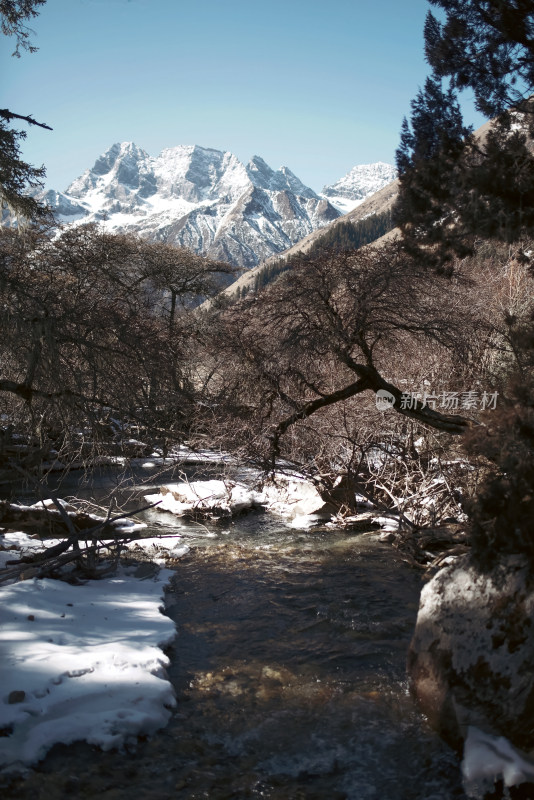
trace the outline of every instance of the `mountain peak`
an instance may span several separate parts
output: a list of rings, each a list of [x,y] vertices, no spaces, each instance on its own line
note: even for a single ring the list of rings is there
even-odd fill
[[[288,167],[282,166],[278,171],[279,175],[283,176],[283,179],[289,190],[300,196],[312,199],[317,199],[318,195],[311,189],[304,184],[302,182]]]
[[[145,165],[150,159],[148,153],[132,142],[114,143],[110,148],[97,158],[93,166],[71,184],[66,191],[68,195],[78,198],[84,197],[87,193],[97,190],[104,184],[116,183],[124,186],[126,191],[138,191],[145,182],[142,173],[146,172]],[[144,186],[143,192],[150,191],[148,186]]]
[[[137,160],[149,158],[147,153],[132,142],[114,143],[107,151],[98,158],[90,171],[98,175],[104,175],[111,171],[117,162],[126,158]]]
[[[335,183],[323,188],[322,196],[329,199],[331,203],[343,213],[347,213],[356,207],[368,197],[396,179],[397,172],[394,166],[380,161],[369,164],[356,165],[343,177]]]
[[[268,190],[271,189],[271,184],[275,175],[274,170],[260,156],[254,155],[250,160],[246,168],[247,173],[254,186]]]
[[[275,172],[260,156],[255,155],[249,162],[246,169],[250,179],[254,186],[270,191],[285,192],[289,192],[301,197],[312,199],[317,199],[316,193],[311,189],[303,184],[287,167],[283,166]]]
[[[300,181],[286,166],[274,171],[260,156],[255,155],[246,166],[232,153],[196,145],[180,145],[164,149],[158,156],[152,157],[133,142],[114,143],[83,175],[72,183],[66,194],[54,196],[54,204],[64,222],[99,220],[110,231],[134,231],[153,240],[169,242],[220,260],[226,260],[245,268],[255,266],[259,261],[284,250],[314,230],[327,224],[340,213]]]

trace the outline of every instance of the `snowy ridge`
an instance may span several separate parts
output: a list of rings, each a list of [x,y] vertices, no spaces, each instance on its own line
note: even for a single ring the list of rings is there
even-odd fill
[[[397,171],[392,165],[382,162],[360,165],[353,168],[342,178],[332,185],[323,187],[322,195],[336,208],[344,214],[352,210],[362,203],[369,197],[396,179]]]
[[[94,165],[72,183],[64,193],[48,191],[46,198],[62,223],[100,221],[109,231],[124,232],[133,231],[149,239],[186,247],[209,257],[227,261],[244,268],[253,267],[266,258],[285,250],[311,232],[326,225],[339,216],[339,211],[303,183],[285,166],[275,172],[260,156],[254,156],[246,167],[233,154],[194,145],[169,148],[154,158],[132,142],[124,142],[113,146],[96,160]]]

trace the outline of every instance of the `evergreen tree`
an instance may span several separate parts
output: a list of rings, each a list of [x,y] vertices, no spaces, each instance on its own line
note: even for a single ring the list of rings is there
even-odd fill
[[[488,117],[496,116],[511,107],[522,107],[531,94],[534,86],[534,12],[532,0],[429,0],[431,4],[445,11],[445,20],[441,23],[429,10],[425,25],[425,51],[427,60],[437,76],[450,78],[452,88],[460,90],[468,88],[474,92],[477,108]]]
[[[443,90],[440,79],[433,76],[428,78],[412,104],[411,126],[404,118],[401,133],[401,140],[396,159],[401,187],[398,201],[395,210],[395,221],[403,230],[407,249],[421,252],[421,245],[426,246],[426,258],[442,262],[449,261],[451,252],[467,252],[464,237],[455,224],[457,200],[462,191],[465,171],[461,168],[469,146],[471,131],[464,126],[460,109],[453,89]]]
[[[438,266],[466,252],[474,235],[512,243],[534,235],[534,100],[534,5],[531,0],[429,0],[446,13],[442,23],[429,12],[425,27],[426,57],[434,72],[412,105],[411,127],[405,120],[397,157],[401,188],[396,214],[408,249]],[[534,300],[524,298],[529,309],[519,327],[514,319],[505,320],[509,326],[510,356],[513,366],[509,367],[499,409],[488,414],[485,426],[473,430],[466,443],[469,453],[485,456],[492,465],[475,498],[470,502],[473,554],[481,568],[492,566],[502,553],[526,553],[534,570],[534,527],[533,522],[534,472]],[[489,116],[497,114],[488,131],[478,139],[463,129],[456,93],[466,88],[473,90],[478,108]],[[524,247],[517,247],[520,257],[529,260]],[[448,80],[448,89],[441,89],[441,80]]]
[[[27,193],[28,188],[37,188],[43,186],[42,179],[46,173],[44,167],[37,168],[22,160],[19,141],[26,137],[26,132],[10,128],[6,122],[6,112],[0,111],[0,210],[5,208],[12,216],[28,219],[47,216],[48,209]]]
[[[534,158],[531,141],[534,131],[534,103],[528,99],[534,90],[534,7],[531,1],[471,0],[430,0],[446,12],[446,20],[442,24],[429,12],[425,27],[425,51],[433,72],[412,104],[411,120],[403,122],[397,158],[401,187],[395,217],[404,234],[407,247],[432,263],[441,264],[468,253],[473,237],[482,235],[512,242],[534,229]],[[458,91],[467,88],[473,89],[479,110],[498,114],[486,136],[476,137],[464,126],[458,102]]]
[[[30,116],[24,116],[5,109],[0,109],[0,213],[5,209],[13,216],[28,219],[46,216],[49,212],[45,206],[26,193],[30,189],[41,187],[45,171],[44,167],[34,167],[21,159],[20,140],[26,138],[26,132],[10,127],[10,122],[15,119],[51,130],[49,126],[38,122]],[[24,24],[27,20],[37,16],[39,11],[38,7],[44,4],[47,0],[0,0],[0,29],[5,36],[14,36],[16,40],[16,48],[13,55],[19,58],[21,48],[33,53],[37,48],[31,44],[29,38],[32,31]]]
[[[7,36],[15,36],[16,40],[16,48],[13,55],[20,57],[20,48],[27,50],[29,52],[34,52],[37,48],[30,43],[30,35],[32,31],[24,25],[25,21],[38,15],[39,11],[37,7],[43,5],[47,0],[0,0],[0,26],[3,34]]]
[[[313,256],[326,251],[330,253],[338,253],[355,250],[378,239],[393,228],[393,224],[391,210],[379,214],[375,214],[362,220],[355,222],[346,221],[330,226],[323,235],[321,235],[308,251],[309,256]]]

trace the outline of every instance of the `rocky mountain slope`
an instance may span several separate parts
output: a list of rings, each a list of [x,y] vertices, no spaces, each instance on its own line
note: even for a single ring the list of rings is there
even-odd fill
[[[250,291],[253,287],[257,277],[262,270],[272,264],[285,260],[299,253],[306,253],[319,243],[325,232],[333,227],[347,223],[357,223],[369,217],[382,214],[392,210],[398,195],[399,185],[398,178],[367,198],[350,212],[337,218],[329,224],[328,229],[322,229],[314,231],[282,253],[273,256],[258,266],[248,271],[224,291],[225,295],[232,296],[238,291]],[[399,235],[399,230],[395,227],[378,241],[383,242],[391,240]]]
[[[285,166],[275,172],[260,156],[254,156],[246,166],[230,153],[197,146],[178,146],[164,150],[159,156],[153,157],[133,143],[126,142],[114,145],[63,192],[49,191],[41,196],[55,209],[58,219],[65,224],[81,221],[101,221],[109,231],[134,231],[150,239],[187,247],[195,252],[249,269],[269,258],[288,249],[311,233],[324,227],[340,216],[342,205],[360,203],[361,197],[379,188],[389,166],[381,164],[357,167],[326,191],[331,191],[337,207],[324,192],[322,197],[305,185]]]

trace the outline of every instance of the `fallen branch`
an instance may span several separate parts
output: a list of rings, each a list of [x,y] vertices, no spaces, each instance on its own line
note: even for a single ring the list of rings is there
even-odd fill
[[[86,574],[91,572],[91,577],[96,576],[95,564],[97,556],[104,550],[117,549],[117,559],[122,548],[135,539],[125,530],[121,533],[118,522],[156,506],[158,503],[149,504],[130,512],[126,512],[113,516],[110,508],[105,519],[96,521],[89,515],[82,512],[73,515],[67,511],[55,493],[45,489],[37,480],[18,465],[14,463],[10,465],[32,483],[42,495],[46,494],[55,506],[54,510],[47,509],[43,503],[43,509],[22,507],[14,504],[4,503],[0,505],[0,522],[4,525],[8,522],[14,523],[17,528],[28,527],[28,519],[24,525],[24,517],[30,516],[30,523],[35,526],[36,521],[48,523],[49,530],[58,525],[58,519],[63,531],[68,533],[67,538],[57,544],[38,552],[7,562],[7,566],[12,568],[0,571],[0,583],[18,580],[24,575],[28,577],[43,577],[62,568],[73,561],[77,561],[79,566]],[[115,528],[115,538],[111,541],[96,541],[103,532],[110,533]],[[80,549],[80,540],[85,540],[85,547]],[[88,562],[93,562],[93,566],[88,566]],[[28,576],[28,564],[30,572]]]
[[[49,499],[51,499],[66,527],[69,534],[69,538],[66,543],[60,543],[67,545],[60,552],[73,545],[74,550],[79,553],[78,533],[72,521],[56,494],[52,491],[48,490]],[[35,487],[42,493],[42,484],[37,481],[34,477],[15,462],[9,460],[8,465],[17,471]],[[56,546],[60,547],[61,545]]]

